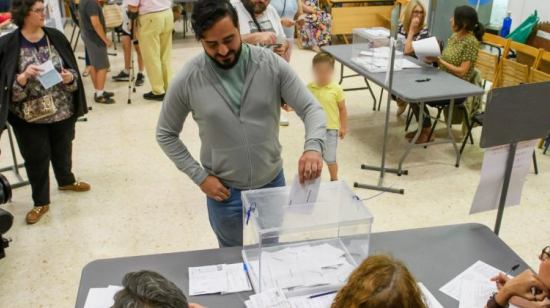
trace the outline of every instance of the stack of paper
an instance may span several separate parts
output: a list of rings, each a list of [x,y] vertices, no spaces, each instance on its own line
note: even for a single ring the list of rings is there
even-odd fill
[[[122,290],[124,287],[110,285],[106,288],[92,288],[90,289],[85,303],[84,308],[111,308],[114,304],[114,297],[118,291]]]
[[[496,284],[489,279],[503,272],[481,261],[478,261],[441,288],[440,291],[460,302],[459,308],[472,307],[484,307],[493,293],[497,292]],[[515,307],[517,306],[511,305],[509,307]]]
[[[238,263],[234,264],[224,264],[200,267],[189,267],[189,295],[192,296],[198,295],[219,293],[223,294],[249,291],[252,289],[243,263]]]
[[[323,244],[314,246],[308,245],[288,247],[274,252],[264,251],[262,254],[262,289],[274,289],[278,288],[286,290],[291,290],[314,287],[332,284],[340,285],[346,282],[347,278],[354,268],[347,260],[345,251],[324,242]],[[249,270],[253,271],[258,278],[259,261],[253,261]]]
[[[263,308],[267,307],[274,308],[330,308],[335,298],[336,293],[334,293],[323,296],[312,298],[309,296],[292,297],[287,299],[282,290],[280,289],[272,289],[272,290],[251,296],[249,301],[244,302],[247,308]]]

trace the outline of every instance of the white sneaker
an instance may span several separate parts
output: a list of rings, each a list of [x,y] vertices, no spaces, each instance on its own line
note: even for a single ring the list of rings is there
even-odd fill
[[[282,126],[289,126],[289,121],[285,114],[282,112],[281,111],[279,125]]]

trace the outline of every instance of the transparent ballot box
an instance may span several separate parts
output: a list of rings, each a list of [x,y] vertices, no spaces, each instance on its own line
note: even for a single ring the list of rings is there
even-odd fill
[[[382,27],[376,27],[374,28],[357,28],[353,30],[352,58],[351,59],[354,63],[366,69],[371,72],[386,72],[390,64],[390,58],[391,54],[390,45],[390,30]],[[404,49],[405,37],[399,34],[395,44],[394,71],[402,70],[403,66]]]
[[[243,233],[244,247],[242,253],[249,277],[255,292],[259,293],[275,288],[281,288],[288,297],[320,293],[338,290],[345,284],[350,273],[368,256],[373,215],[344,181],[321,183],[318,196],[315,203],[289,205],[290,187],[264,189],[242,192],[243,208]]]

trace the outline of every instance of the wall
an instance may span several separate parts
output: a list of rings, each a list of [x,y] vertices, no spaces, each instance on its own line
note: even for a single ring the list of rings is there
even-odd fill
[[[550,21],[550,0],[510,0],[508,6],[508,11],[512,11],[512,30],[514,29],[522,22],[531,14],[536,10],[538,10],[538,14],[540,21]]]

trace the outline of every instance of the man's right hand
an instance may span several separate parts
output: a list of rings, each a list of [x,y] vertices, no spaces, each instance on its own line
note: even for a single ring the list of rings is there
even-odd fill
[[[200,188],[207,196],[219,202],[228,199],[230,196],[230,191],[218,180],[220,179],[210,175],[201,183]]]
[[[104,41],[106,45],[108,48],[112,46],[113,44],[113,42],[109,39],[107,37],[105,41]]]
[[[258,42],[264,45],[275,44],[277,41],[277,36],[275,33],[271,32],[257,32],[258,38],[259,36]]]

